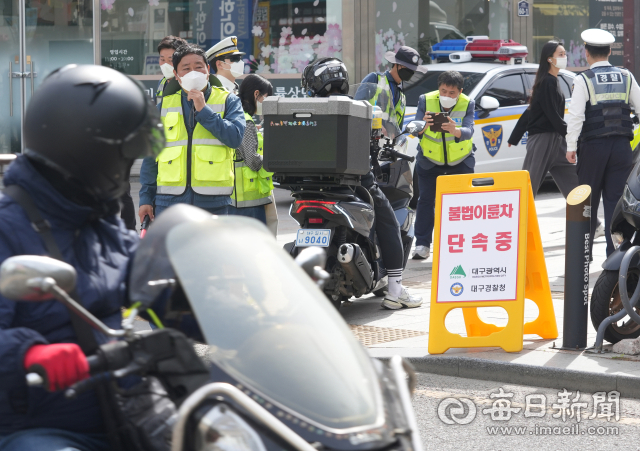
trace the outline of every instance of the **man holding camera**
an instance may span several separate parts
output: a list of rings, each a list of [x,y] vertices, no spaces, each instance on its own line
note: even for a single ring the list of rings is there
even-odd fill
[[[422,118],[426,123],[418,148],[415,170],[418,176],[419,194],[415,223],[416,245],[413,259],[427,259],[430,255],[430,250],[434,225],[436,185],[437,178],[442,175],[451,175],[473,173],[475,165],[475,147],[472,141],[473,134],[475,102],[462,93],[464,82],[463,76],[458,71],[447,71],[438,76],[438,90],[420,96],[415,119]]]

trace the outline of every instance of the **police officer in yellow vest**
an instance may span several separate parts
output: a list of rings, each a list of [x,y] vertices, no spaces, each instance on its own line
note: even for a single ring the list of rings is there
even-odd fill
[[[379,91],[386,90],[391,92],[393,96],[393,105],[389,104],[382,104],[376,105],[382,108],[384,114],[388,115],[390,109],[395,109],[398,122],[398,126],[402,131],[406,105],[406,98],[402,88],[403,82],[409,81],[413,76],[416,71],[423,73],[428,72],[425,67],[420,65],[421,61],[418,52],[413,48],[406,46],[401,46],[396,53],[390,51],[385,54],[385,58],[388,62],[392,63],[392,67],[382,74],[374,72],[367,75],[361,82],[366,83],[376,84],[380,87]],[[373,98],[370,93],[369,98]]]
[[[164,89],[168,81],[174,78],[173,58],[173,54],[180,46],[188,44],[184,39],[171,35],[169,35],[162,39],[157,48],[159,55],[159,65],[163,76],[158,85],[156,93],[156,103],[160,103],[163,95]]]
[[[236,214],[255,218],[267,224],[265,205],[272,204],[271,194],[273,189],[272,177],[273,173],[269,172],[264,169],[262,161],[263,153],[263,136],[254,123],[253,115],[262,116],[262,101],[268,96],[273,95],[273,88],[270,82],[257,74],[250,74],[245,77],[240,86],[238,95],[242,103],[247,124],[242,142],[236,151],[235,168],[235,190],[231,197],[233,205],[230,209],[230,214]]]
[[[434,225],[436,181],[440,175],[447,175],[473,173],[475,165],[473,135],[475,102],[462,93],[464,77],[458,71],[445,71],[438,78],[438,90],[420,96],[415,119],[427,121],[427,126],[422,134],[418,149],[415,169],[419,180],[419,197],[415,221],[416,243],[413,259],[425,259],[429,257]],[[448,112],[448,122],[442,126],[443,132],[432,131],[430,127],[434,122],[431,113],[440,113]]]
[[[234,173],[233,169],[234,151],[241,143],[246,124],[241,104],[238,97],[221,88],[210,86],[208,79],[209,69],[204,52],[199,46],[189,44],[178,49],[173,55],[174,71],[182,89],[177,93],[165,96],[159,106],[166,136],[166,147],[156,160],[146,159],[142,163],[140,179],[141,184],[139,216],[141,220],[148,214],[153,220],[153,204],[156,214],[176,203],[186,203],[200,207],[214,214],[227,214],[234,186]]]

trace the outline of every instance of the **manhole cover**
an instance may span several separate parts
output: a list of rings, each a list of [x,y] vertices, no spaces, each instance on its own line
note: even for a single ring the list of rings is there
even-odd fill
[[[356,337],[363,345],[368,346],[409,338],[420,336],[427,335],[427,332],[401,329],[386,328],[373,326],[361,325],[349,325],[349,326]]]

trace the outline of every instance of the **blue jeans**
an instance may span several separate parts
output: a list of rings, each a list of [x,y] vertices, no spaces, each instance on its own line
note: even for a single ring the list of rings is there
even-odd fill
[[[84,434],[67,431],[59,429],[45,428],[23,430],[4,437],[0,437],[0,451],[107,451],[111,451],[107,436],[103,434]]]
[[[416,246],[431,246],[434,226],[435,209],[436,185],[437,178],[442,175],[449,175],[473,173],[474,169],[469,167],[464,161],[454,166],[435,166],[429,169],[424,169],[416,162],[415,169],[418,176],[419,194],[419,198],[417,206],[415,225]]]
[[[249,217],[254,218],[262,222],[266,225],[266,211],[264,205],[260,205],[260,206],[241,208],[230,206],[229,207],[228,215],[237,215]]]

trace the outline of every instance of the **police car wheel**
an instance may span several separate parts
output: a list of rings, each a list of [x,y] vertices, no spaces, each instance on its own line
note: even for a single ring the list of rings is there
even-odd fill
[[[590,308],[590,314],[593,327],[597,330],[604,319],[622,310],[623,306],[620,297],[618,282],[619,271],[603,270],[594,287],[592,294]],[[604,337],[608,342],[614,344],[624,339],[632,339],[640,336],[640,326],[627,316],[620,321],[609,326],[605,332]],[[627,285],[627,291],[630,297],[632,295],[640,279],[640,270],[636,269],[629,270]],[[636,307],[636,311],[640,314],[640,307]]]

